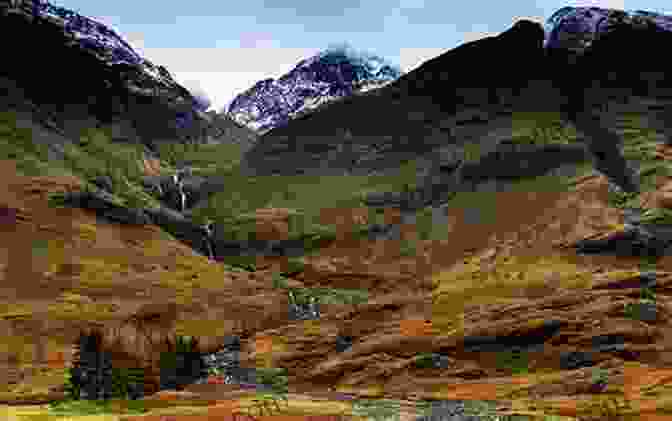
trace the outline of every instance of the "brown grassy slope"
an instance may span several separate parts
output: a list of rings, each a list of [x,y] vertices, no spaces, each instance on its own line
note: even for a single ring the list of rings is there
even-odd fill
[[[413,394],[504,399],[518,389],[519,398],[540,396],[557,411],[572,412],[571,406],[591,399],[584,376],[586,370],[558,371],[557,356],[570,343],[580,344],[600,334],[619,332],[636,341],[627,346],[639,355],[642,364],[635,367],[622,356],[601,355],[602,362],[614,377],[609,390],[619,396],[631,390],[630,400],[650,409],[654,402],[642,395],[643,386],[654,385],[665,393],[658,375],[669,361],[667,296],[664,288],[659,291],[660,319],[651,326],[625,319],[621,306],[633,299],[633,290],[598,290],[600,284],[625,282],[639,267],[640,259],[603,256],[580,256],[557,245],[621,229],[622,216],[606,201],[607,183],[602,176],[588,176],[566,192],[538,191],[496,193],[497,217],[493,224],[468,224],[466,205],[450,210],[449,240],[418,242],[416,255],[401,256],[398,242],[373,242],[341,238],[308,261],[301,280],[312,286],[348,287],[359,284],[368,287],[372,297],[365,305],[328,309],[320,323],[287,323],[285,298],[270,287],[271,281],[266,272],[233,274],[211,264],[152,227],[131,227],[102,223],[83,210],[55,210],[46,203],[45,193],[74,187],[66,179],[21,177],[12,171],[11,163],[2,162],[2,205],[19,216],[2,226],[3,259],[5,295],[11,296],[3,304],[4,329],[21,339],[10,344],[5,355],[13,353],[27,363],[48,361],[55,352],[68,350],[67,332],[73,332],[81,319],[105,322],[112,338],[115,327],[138,310],[162,309],[165,325],[152,328],[158,332],[181,331],[201,336],[205,347],[215,344],[225,333],[239,332],[251,340],[244,344],[243,364],[253,364],[260,359],[290,369],[290,387],[317,390],[332,388],[393,396]],[[514,376],[488,354],[469,355],[460,352],[459,344],[465,335],[531,331],[539,321],[559,318],[568,322],[555,343],[548,343],[540,353],[531,356],[530,375]],[[416,352],[448,351],[454,364],[447,370],[429,373],[409,366]],[[465,313],[462,329],[454,333],[441,329],[444,316],[441,298],[462,296],[460,311]],[[356,337],[358,344],[351,354],[336,354],[332,347],[335,334],[346,331]],[[667,284],[670,258],[665,256],[657,263],[663,285]],[[429,309],[433,320],[428,329],[408,327],[411,320],[425,320]],[[33,252],[33,240],[46,240],[49,253]],[[131,338],[142,333],[128,324],[117,335]],[[35,325],[21,331],[21,313]],[[477,286],[465,298],[464,283]],[[434,305],[429,301],[432,282],[436,287]],[[665,182],[653,194],[663,195]],[[74,294],[58,299],[63,290]],[[403,228],[412,237],[413,227]]]

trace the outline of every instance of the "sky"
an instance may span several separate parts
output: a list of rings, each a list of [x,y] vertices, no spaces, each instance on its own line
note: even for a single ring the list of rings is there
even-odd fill
[[[166,67],[176,81],[194,93],[206,95],[213,103],[210,109],[221,110],[235,97],[262,79],[277,78],[289,71],[300,61],[326,49],[330,45],[344,42],[359,50],[380,56],[408,72],[423,62],[463,43],[504,32],[518,19],[525,18],[541,22],[564,6],[593,6],[626,10],[642,10],[672,15],[672,3],[668,0],[642,0],[628,2],[624,0],[588,0],[584,1],[532,0],[482,1],[410,0],[249,0],[238,1],[218,0],[125,0],[103,1],[79,0],[49,0],[52,4],[67,8],[107,25],[120,35],[140,54],[152,63]]]

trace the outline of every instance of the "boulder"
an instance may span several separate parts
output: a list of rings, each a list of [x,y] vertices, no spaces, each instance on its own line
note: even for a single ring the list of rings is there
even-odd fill
[[[669,226],[652,223],[636,223],[630,224],[622,229],[618,229],[601,235],[596,238],[585,239],[578,241],[572,245],[578,253],[591,254],[610,254],[620,256],[657,257],[661,257],[670,253],[669,247],[672,245],[672,230]]]

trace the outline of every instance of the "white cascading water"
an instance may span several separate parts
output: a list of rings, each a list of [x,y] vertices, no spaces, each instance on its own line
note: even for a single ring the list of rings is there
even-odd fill
[[[204,231],[205,229],[206,242],[209,260],[214,260],[214,255],[212,247],[212,241],[213,229],[214,225],[213,222],[207,222],[207,223],[203,225]]]

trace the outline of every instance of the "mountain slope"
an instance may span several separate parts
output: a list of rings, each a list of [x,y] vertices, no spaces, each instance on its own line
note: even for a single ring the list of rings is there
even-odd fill
[[[598,9],[603,16],[602,22],[607,22],[594,43],[578,46],[556,40],[555,31],[544,49],[544,30],[538,23],[522,20],[500,35],[466,43],[427,62],[385,87],[366,95],[348,98],[265,134],[244,157],[243,166],[247,174],[337,174],[346,172],[367,173],[395,168],[411,156],[427,161],[425,170],[438,177],[440,166],[457,169],[468,148],[476,148],[479,156],[493,150],[501,140],[513,137],[520,122],[519,116],[531,112],[556,112],[583,133],[589,147],[598,159],[595,165],[620,187],[630,191],[637,188],[632,170],[628,168],[616,146],[619,142],[608,129],[610,114],[603,112],[606,105],[639,95],[660,102],[663,116],[669,111],[659,90],[669,88],[669,81],[662,76],[666,64],[651,58],[652,51],[665,44],[671,33],[649,21],[623,20],[619,14]],[[628,39],[627,49],[640,52],[636,45],[646,46],[648,52],[640,51],[646,64],[639,70],[639,61],[619,63],[617,49]],[[557,26],[570,33],[574,27],[560,19]],[[624,95],[623,84],[637,86],[637,90]],[[653,108],[638,99],[631,109],[642,106]],[[492,65],[496,63],[506,63],[493,72]],[[665,128],[666,117],[656,119]],[[580,30],[591,31],[590,25],[583,25]],[[615,75],[617,83],[609,82]]]
[[[359,52],[346,45],[329,47],[330,48],[298,63],[293,69],[276,80],[272,78],[260,81],[244,92],[235,97],[228,107],[227,114],[236,121],[252,129],[258,134],[262,134],[302,115],[313,112],[316,108],[344,97],[379,88],[399,77],[402,73],[398,68],[387,63],[380,57],[370,54]]]
[[[468,121],[472,115],[456,116],[452,110],[461,96],[468,97],[463,102],[482,101],[487,92],[482,86],[502,86],[499,79],[490,74],[488,63],[514,50],[522,59],[516,70],[534,66],[542,52],[543,31],[539,28],[523,27],[515,27],[498,36],[467,43],[423,64],[386,87],[331,104],[316,112],[293,121],[262,136],[256,146],[246,154],[244,161],[246,169],[257,174],[276,173],[290,173],[296,170],[308,173],[353,171],[367,173],[373,170],[394,168],[410,156],[416,157],[452,142],[461,142],[467,133],[458,133],[463,120]],[[471,64],[460,71],[459,62],[466,62]],[[472,114],[466,103],[462,108]],[[524,80],[524,73],[520,78],[521,84]],[[525,42],[518,45],[520,38]]]
[[[151,148],[162,142],[224,140],[214,138],[223,134],[221,130],[211,126],[203,111],[203,104],[176,82],[164,67],[155,65],[138,54],[114,31],[95,21],[65,8],[54,6],[47,2],[34,0],[0,2],[1,38],[13,41],[6,44],[5,55],[13,58],[4,61],[0,71],[0,77],[8,79],[22,90],[23,97],[13,99],[3,96],[3,104],[25,102],[22,106],[35,114],[35,119],[71,139],[79,138],[82,128],[103,127],[113,131],[113,137],[121,141],[142,144]],[[250,132],[237,127],[234,137],[249,138]]]
[[[104,219],[110,209],[81,202],[82,209],[57,205],[52,196],[85,189],[81,179],[55,171],[35,175],[26,170],[63,164],[40,151],[38,144],[59,143],[63,138],[36,129],[33,113],[0,113],[0,328],[5,342],[0,355],[0,401],[14,404],[62,401],[66,369],[78,359],[72,348],[78,337],[98,337],[100,343],[88,350],[87,398],[110,389],[110,383],[128,387],[122,368],[140,369],[144,396],[140,401],[112,400],[90,419],[205,421],[214,417],[235,418],[264,411],[288,415],[340,417],[386,415],[409,421],[464,412],[466,404],[491,404],[511,414],[617,420],[620,412],[643,419],[665,419],[670,406],[669,358],[671,258],[672,150],[646,122],[646,110],[618,115],[614,125],[627,159],[641,161],[643,192],[639,196],[610,191],[607,179],[592,170],[575,132],[562,127],[558,113],[515,112],[515,124],[492,152],[476,151],[462,169],[469,188],[458,190],[447,204],[410,210],[386,201],[376,209],[350,197],[365,189],[398,191],[416,180],[417,155],[392,157],[406,161],[396,176],[372,177],[339,174],[335,177],[296,176],[248,177],[238,171],[239,154],[227,153],[225,145],[186,144],[151,161],[102,135],[93,128],[64,153],[75,168],[115,175],[120,168],[136,175],[159,172],[158,189],[194,186],[195,180],[175,166],[188,162],[199,176],[217,174],[224,187],[197,212],[214,219],[215,254],[225,254],[230,244],[267,243],[248,257],[254,264],[241,271],[207,258],[150,223]],[[1,412],[17,419],[56,419],[54,407],[2,408]],[[425,107],[422,79],[397,88],[416,92],[397,101]],[[236,384],[189,384],[214,378],[197,361],[221,368]],[[271,380],[287,403],[253,407],[267,402],[258,383]],[[129,200],[113,210],[154,216],[156,208]],[[196,228],[183,212],[164,210],[161,216],[188,230]],[[318,236],[304,216],[311,214],[334,235]],[[58,402],[62,417],[79,407],[96,404],[87,402]],[[482,104],[478,89],[453,95],[468,103]],[[130,402],[146,413],[138,417],[115,413]],[[191,349],[178,349],[178,335],[194,336]],[[291,236],[294,247],[276,252],[276,246]],[[462,106],[446,101],[435,106],[442,112]],[[486,42],[497,53],[497,36]],[[23,99],[17,87],[10,99]],[[218,241],[236,233],[236,241]]]

